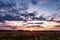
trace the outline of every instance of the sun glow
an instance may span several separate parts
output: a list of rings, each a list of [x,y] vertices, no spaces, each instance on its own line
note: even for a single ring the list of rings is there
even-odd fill
[[[33,28],[30,28],[30,31],[33,31]]]

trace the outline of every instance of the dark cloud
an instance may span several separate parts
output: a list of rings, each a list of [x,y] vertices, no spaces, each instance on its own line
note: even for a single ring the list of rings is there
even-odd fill
[[[38,0],[31,0],[31,2],[34,6],[35,5],[38,3]]]
[[[56,10],[56,11],[60,10],[60,8],[59,6]]]

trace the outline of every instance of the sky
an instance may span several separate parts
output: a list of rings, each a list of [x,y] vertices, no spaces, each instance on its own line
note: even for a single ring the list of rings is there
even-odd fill
[[[30,0],[28,1],[28,0],[21,0],[20,2],[17,3],[20,3],[21,2],[21,3],[24,3],[25,2],[25,5],[24,6],[26,6],[28,8],[26,11],[29,13],[33,13],[33,12],[36,12],[37,15],[36,15],[36,17],[39,17],[40,15],[43,15],[44,17],[48,17],[48,16],[57,15],[53,17],[57,17],[60,16],[59,12],[60,13],[60,0]],[[22,1],[22,2],[21,1]],[[28,5],[28,6],[27,6]],[[60,17],[59,18],[60,18]]]
[[[59,15],[60,11],[59,13],[60,9],[59,10],[60,5],[60,0],[37,0],[37,3],[35,4],[33,3],[30,5],[31,9],[30,7],[29,12],[33,11],[37,11],[37,15],[38,14],[37,16],[43,15],[46,16],[52,15],[56,13],[57,14]]]
[[[58,19],[60,18],[60,0],[0,0],[0,16],[2,14],[2,15],[5,15],[8,14],[14,16],[14,15],[17,15],[17,16],[22,16],[20,15],[22,13],[22,14],[30,14],[30,13],[35,13],[36,14],[35,17],[40,17],[41,15],[43,15],[43,17],[44,17],[48,19],[49,15],[50,17],[53,17]],[[0,27],[0,28],[3,28],[3,27]],[[9,27],[7,29],[9,29]],[[11,29],[13,29],[12,27]],[[58,30],[59,28],[57,28]],[[56,29],[56,28],[53,28]],[[18,10],[18,12],[17,11]],[[13,10],[14,9],[14,10]],[[15,10],[16,9],[16,10]],[[18,12],[19,12],[19,13]],[[8,18],[9,18],[9,17]],[[24,18],[24,17],[23,17]]]
[[[36,11],[36,12],[38,15],[39,17],[42,13],[44,16],[53,15],[55,13],[57,13],[59,16],[60,11],[59,13],[60,9],[60,0],[19,0],[21,1],[17,0],[18,3],[22,4],[26,3],[24,4],[26,5],[22,5],[25,6],[29,9],[25,10],[29,13],[33,13],[32,12]],[[21,2],[22,3],[20,3],[20,2]],[[28,6],[27,7],[27,5],[28,5]]]
[[[60,18],[60,0],[0,0],[0,1],[2,1],[3,3],[0,2],[0,5],[2,8],[0,10],[3,9],[5,7],[5,9],[3,10],[3,12],[4,12],[4,10],[6,10],[8,11],[12,9],[17,9],[17,10],[20,10],[19,12],[21,13],[26,13],[27,12],[27,13],[32,13],[35,12],[37,14],[35,15],[36,17],[40,17],[42,15],[45,17],[51,16],[52,17],[52,16],[56,18]],[[18,13],[15,14],[14,13],[9,13],[14,15],[20,15]],[[8,4],[6,7],[3,5],[3,3],[5,4]],[[8,7],[11,7],[10,5],[12,5],[12,8],[9,9]],[[20,8],[22,9],[20,10]],[[7,14],[9,14],[8,12]],[[5,14],[5,13],[2,13]],[[7,7],[7,8],[6,8]],[[23,9],[24,9],[24,10]]]

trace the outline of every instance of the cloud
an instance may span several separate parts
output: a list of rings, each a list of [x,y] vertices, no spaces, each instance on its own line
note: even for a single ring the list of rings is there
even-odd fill
[[[48,0],[31,0],[32,4],[34,4],[35,5],[39,3],[39,4],[43,4],[48,3]]]
[[[29,13],[32,13],[38,10],[36,7],[36,5],[34,5],[31,3],[29,3],[29,6],[27,10],[25,10]]]
[[[8,12],[4,14],[8,14],[8,13],[12,15],[16,15],[20,16],[21,13],[26,14],[33,13],[37,14],[34,16],[39,17],[40,15],[44,15],[42,16],[47,17],[53,15],[54,13],[57,13],[59,15],[60,4],[59,6],[60,3],[55,0],[56,1],[52,0],[12,0],[14,1],[10,0],[12,1],[7,0],[7,3],[5,0],[4,3],[7,4],[9,3],[9,5],[5,7],[9,9],[10,8],[11,8],[11,10],[15,9],[15,10],[18,9],[20,11],[15,12],[17,11],[14,12],[13,10],[13,14],[12,11],[11,13],[10,10],[8,10],[9,12]],[[57,11],[55,12],[55,8]],[[11,5],[12,7],[9,6]],[[6,10],[5,8],[4,10]],[[55,2],[56,2],[56,3],[55,4]],[[13,6],[14,5],[16,6]],[[56,5],[57,5],[57,6],[56,7]],[[18,12],[19,12],[19,13],[18,14]]]

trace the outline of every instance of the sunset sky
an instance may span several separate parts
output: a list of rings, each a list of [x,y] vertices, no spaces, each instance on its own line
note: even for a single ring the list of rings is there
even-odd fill
[[[9,19],[8,20],[14,19],[13,20],[17,19],[15,20],[23,20],[21,19],[26,20],[28,20],[28,16],[29,18],[30,16],[32,20],[34,17],[39,18],[39,16],[41,21],[41,19],[46,20],[44,19],[48,20],[50,17],[60,21],[60,0],[0,0],[0,22],[3,18],[5,20]],[[7,29],[10,29],[8,26]],[[27,19],[25,18],[27,15]],[[4,28],[2,27],[0,27],[0,28]],[[30,14],[32,15],[29,15]],[[35,14],[35,15],[34,16],[34,14]],[[22,15],[24,16],[21,16]],[[31,16],[32,16],[33,17],[31,17]],[[44,17],[41,17],[42,16]],[[13,22],[13,24],[14,24],[14,23]],[[18,23],[17,22],[17,24],[18,24]],[[54,27],[54,29],[55,29],[55,28]],[[56,27],[56,29],[57,29],[57,28]]]

